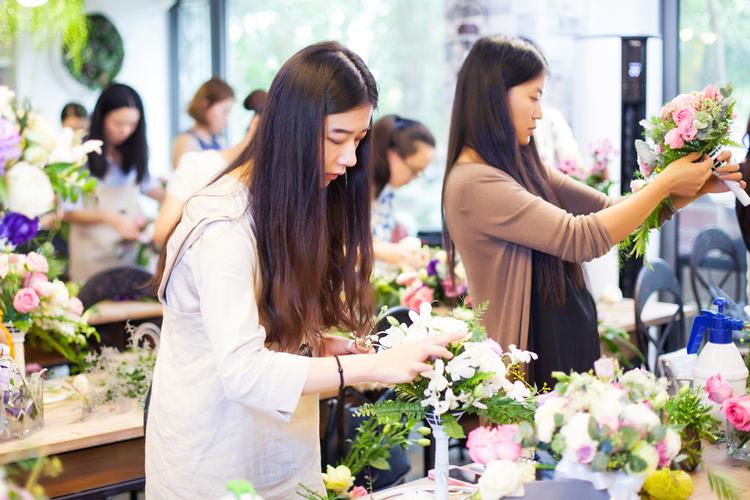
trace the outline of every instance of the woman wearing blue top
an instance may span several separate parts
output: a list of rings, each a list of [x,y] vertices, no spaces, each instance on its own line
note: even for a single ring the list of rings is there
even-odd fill
[[[90,138],[103,141],[102,154],[94,152],[89,155],[88,167],[97,181],[96,195],[68,206],[64,218],[71,226],[69,242],[70,258],[69,274],[72,280],[81,281],[100,271],[122,264],[134,262],[134,257],[122,253],[120,242],[137,239],[140,232],[139,220],[142,216],[139,195],[144,194],[158,201],[163,199],[164,191],[158,181],[149,175],[145,117],[141,98],[135,90],[124,84],[112,84],[103,91],[97,102],[91,118]]]
[[[218,150],[224,147],[219,139],[227,125],[228,117],[235,100],[233,90],[224,80],[214,77],[202,84],[188,105],[187,112],[195,121],[192,128],[178,135],[174,141],[172,156],[173,168],[177,169],[181,157],[184,153],[192,151]]]

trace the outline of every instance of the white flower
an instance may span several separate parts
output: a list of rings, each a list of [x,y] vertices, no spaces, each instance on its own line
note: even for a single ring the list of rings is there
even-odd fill
[[[521,362],[524,363],[529,363],[532,359],[534,360],[538,359],[538,355],[530,351],[526,351],[518,349],[513,343],[508,346],[508,351],[513,364]]]
[[[623,399],[624,395],[622,391],[613,386],[609,386],[607,390],[597,391],[590,400],[590,413],[598,423],[608,426],[610,429],[615,430],[619,427],[619,419],[624,407]]]
[[[648,407],[642,403],[632,403],[627,405],[626,405],[622,413],[621,419],[624,426],[631,427],[643,433],[650,431],[654,427],[660,424],[659,417]]]
[[[431,334],[434,335],[438,335],[446,333],[462,333],[467,337],[469,333],[467,322],[451,317],[443,317],[437,316],[432,319],[430,326]]]
[[[594,362],[594,371],[597,376],[601,379],[607,381],[613,380],[619,368],[619,364],[615,358],[603,357]]]
[[[449,382],[445,375],[445,364],[442,358],[437,358],[434,363],[433,369],[422,374],[426,378],[430,380],[428,387],[426,390],[432,392],[441,392],[449,386]]]
[[[102,141],[96,140],[90,140],[80,145],[76,145],[77,140],[72,129],[65,127],[58,136],[52,149],[45,163],[51,164],[56,163],[66,163],[78,165],[82,165],[86,163],[88,153],[95,151],[101,153]]]
[[[522,401],[530,397],[531,393],[530,389],[522,381],[517,380],[513,382],[513,386],[511,390],[507,391],[507,395],[517,401]]]
[[[455,357],[447,363],[446,371],[450,376],[452,381],[456,382],[462,379],[468,379],[474,376],[476,370],[474,366],[472,366],[472,360],[465,352],[460,355]]]
[[[20,213],[29,218],[37,217],[51,210],[54,205],[55,195],[49,179],[43,170],[25,162],[19,162],[9,169],[6,178],[8,186],[8,210]]]
[[[597,444],[591,437],[589,433],[589,426],[591,419],[591,414],[581,412],[576,414],[561,428],[560,433],[563,437],[565,441],[565,447],[563,455],[573,461],[578,463],[577,456],[578,450],[584,447],[592,447],[596,450]]]
[[[409,334],[413,333],[417,334],[422,338],[426,337],[429,331],[433,318],[431,304],[424,302],[420,305],[418,313],[413,310],[409,311],[409,317],[413,323],[409,327]]]
[[[507,496],[525,496],[524,483],[529,481],[529,471],[528,464],[520,464],[510,460],[496,460],[487,464],[484,474],[481,476],[478,483],[480,495],[482,500],[499,500]]]
[[[456,307],[458,308],[453,309],[452,313],[451,313],[453,317],[459,320],[465,321],[469,321],[474,319],[474,314],[473,310],[461,307]]]
[[[330,465],[327,465],[327,472],[321,474],[326,489],[339,493],[346,493],[353,486],[354,478],[349,468],[344,465],[340,465],[334,468]]]
[[[28,120],[28,125],[24,132],[28,145],[24,152],[24,160],[37,166],[41,167],[48,163],[48,159],[50,154],[55,148],[57,144],[59,135],[42,116],[31,113]]]
[[[546,443],[550,443],[552,439],[555,428],[555,414],[565,415],[566,406],[568,402],[567,398],[557,396],[548,398],[536,411],[534,417],[536,430],[539,441]]]
[[[420,238],[409,236],[402,239],[398,241],[398,246],[405,250],[415,252],[420,252],[422,249],[422,244]]]
[[[49,300],[49,305],[56,306],[67,309],[69,301],[69,292],[64,282],[56,280],[52,283],[54,287],[54,291]]]
[[[393,326],[389,327],[384,333],[386,334],[380,337],[378,342],[381,347],[386,348],[392,348],[400,344],[405,341],[407,329],[405,324],[401,324],[399,327]]]
[[[646,469],[640,472],[638,474],[646,477],[650,476],[657,468],[659,461],[659,454],[655,447],[642,440],[635,447],[632,452],[632,454],[643,459],[646,463]]]
[[[72,386],[84,397],[88,395],[91,390],[90,384],[88,378],[83,374],[79,374],[73,379]]]
[[[13,122],[17,121],[16,120],[11,105],[15,97],[15,92],[10,89],[6,86],[0,86],[0,117],[7,119]]]

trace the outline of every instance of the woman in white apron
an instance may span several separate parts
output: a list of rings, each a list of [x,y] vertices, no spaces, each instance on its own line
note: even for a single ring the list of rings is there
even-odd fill
[[[135,90],[123,84],[113,84],[106,88],[99,97],[92,115],[89,138],[103,140],[102,155],[95,152],[89,155],[88,167],[97,180],[95,196],[67,205],[65,217],[71,228],[69,242],[70,263],[69,274],[73,281],[84,281],[97,272],[135,261],[134,251],[124,252],[122,242],[138,239],[142,217],[140,195],[145,194],[159,201],[163,199],[163,190],[158,182],[148,174],[148,148],[146,140],[146,126],[142,101]]]
[[[157,275],[164,316],[159,354],[154,375],[146,438],[146,495],[150,500],[171,499],[220,498],[228,481],[247,478],[266,499],[292,499],[300,483],[322,493],[318,415],[318,393],[366,380],[387,383],[407,382],[430,367],[424,362],[431,356],[450,357],[444,345],[462,334],[447,334],[427,344],[408,344],[375,355],[346,340],[323,333],[335,325],[353,332],[359,338],[368,333],[374,316],[369,279],[372,267],[372,243],[369,224],[369,186],[368,132],[377,98],[376,82],[360,58],[336,42],[324,42],[303,49],[283,65],[270,87],[268,103],[253,141],[227,173],[188,200],[181,219],[168,240]]]

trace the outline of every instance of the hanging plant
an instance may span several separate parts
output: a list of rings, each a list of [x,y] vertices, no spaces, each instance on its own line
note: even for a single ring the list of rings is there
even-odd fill
[[[88,28],[89,35],[81,52],[82,64],[78,67],[75,59],[64,51],[63,60],[66,67],[75,79],[89,88],[94,90],[105,87],[112,82],[121,69],[124,58],[124,47],[122,38],[117,29],[111,21],[101,14],[92,14],[87,16]]]
[[[66,57],[72,61],[72,67],[76,73],[80,71],[83,65],[83,50],[86,45],[89,31],[84,10],[83,0],[49,0],[44,4],[37,7],[24,7],[16,1],[7,0],[0,3],[0,45],[11,46],[20,33],[28,33],[36,50],[58,43],[62,40],[63,51]]]

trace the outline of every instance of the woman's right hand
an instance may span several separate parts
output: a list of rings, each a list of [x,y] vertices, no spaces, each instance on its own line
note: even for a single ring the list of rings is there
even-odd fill
[[[694,197],[704,185],[712,174],[712,170],[713,160],[706,155],[702,161],[698,161],[701,157],[701,153],[695,152],[687,155],[671,163],[663,170],[659,176],[663,178],[666,184],[666,188],[670,194],[683,197]]]
[[[445,346],[453,342],[463,339],[467,335],[457,331],[456,333],[444,334],[427,339],[421,342],[404,342],[390,349],[382,350],[374,356],[375,368],[374,381],[386,384],[392,384],[409,383],[421,373],[431,370],[432,366],[427,362],[431,359],[438,358],[451,359],[452,355]]]
[[[124,240],[134,240],[138,238],[140,234],[140,230],[135,221],[125,215],[113,213],[110,217],[110,224],[120,235]]]

